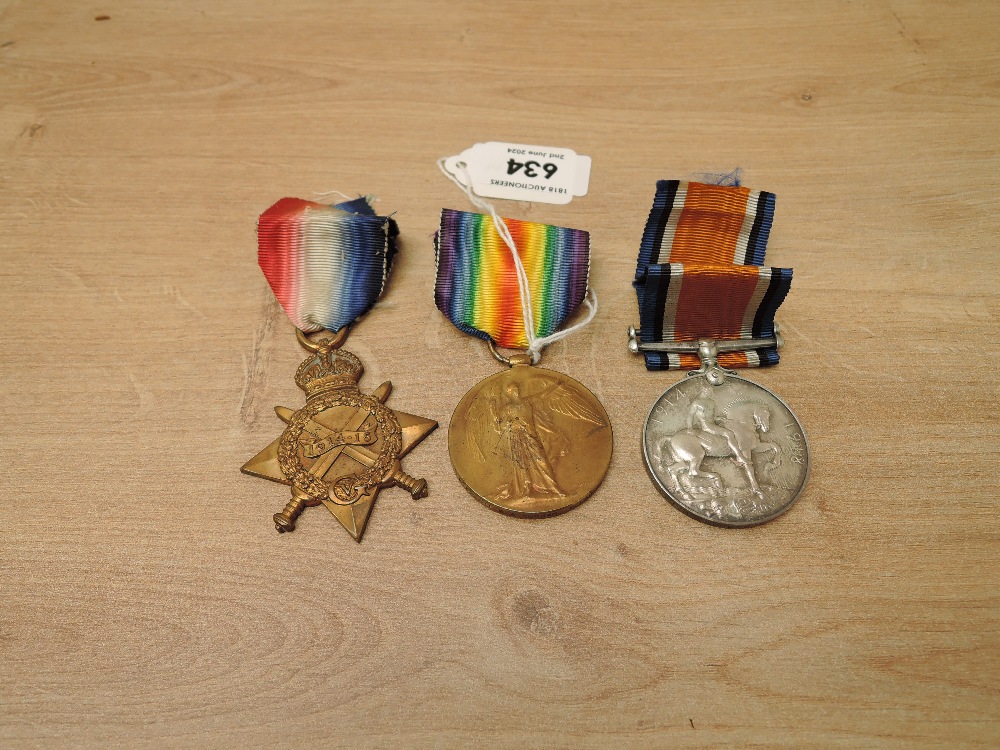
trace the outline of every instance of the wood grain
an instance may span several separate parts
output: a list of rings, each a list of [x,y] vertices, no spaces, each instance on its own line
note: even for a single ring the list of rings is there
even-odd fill
[[[0,544],[0,744],[11,747],[887,747],[995,747],[1000,741],[1000,553],[998,408],[1000,55],[996,42],[1000,5],[983,2],[453,3],[265,2],[60,4],[14,0],[0,4],[0,406],[5,526]],[[446,456],[447,420],[464,392],[497,369],[483,346],[454,330],[432,304],[432,235],[441,206],[465,208],[464,198],[435,171],[434,160],[490,138],[566,146],[595,159],[590,194],[565,207],[506,203],[505,214],[590,230],[600,315],[587,330],[548,349],[544,362],[588,384],[609,409],[617,439],[611,471],[600,493],[568,515],[535,523],[501,517],[475,503],[456,481]],[[636,310],[629,279],[655,180],[739,167],[748,184],[779,195],[769,260],[796,269],[794,288],[779,317],[788,342],[779,367],[753,375],[791,403],[807,428],[815,463],[809,486],[793,511],[765,527],[734,532],[705,527],[665,505],[642,470],[637,440],[647,408],[676,375],[647,372],[623,347]],[[401,223],[403,251],[386,299],[351,336],[350,347],[366,363],[365,387],[393,379],[392,406],[437,418],[443,426],[406,460],[409,473],[429,479],[432,496],[417,504],[399,490],[382,494],[360,547],[321,508],[306,512],[296,533],[277,537],[269,519],[286,501],[284,489],[240,475],[237,467],[281,430],[272,405],[301,403],[292,376],[302,354],[255,264],[254,218],[281,195],[374,192]]]

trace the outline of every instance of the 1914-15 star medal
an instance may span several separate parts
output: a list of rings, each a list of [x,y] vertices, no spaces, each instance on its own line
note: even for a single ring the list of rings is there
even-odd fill
[[[279,405],[274,411],[288,425],[282,435],[257,454],[241,468],[244,473],[291,486],[292,497],[282,512],[273,515],[278,532],[294,531],[297,517],[305,507],[324,504],[356,541],[360,541],[377,495],[382,488],[397,486],[404,488],[416,499],[427,496],[426,480],[412,478],[402,470],[400,460],[438,425],[435,421],[390,409],[385,404],[391,391],[391,382],[385,382],[368,396],[357,387],[364,368],[355,355],[338,347],[347,335],[345,328],[332,339],[312,342],[299,332],[299,341],[313,353],[299,366],[295,382],[307,393],[306,405],[296,411]]]

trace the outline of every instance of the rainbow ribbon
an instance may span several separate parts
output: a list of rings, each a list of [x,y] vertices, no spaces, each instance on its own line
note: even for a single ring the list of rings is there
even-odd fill
[[[370,308],[381,294],[395,254],[398,228],[393,219],[376,215],[367,199],[361,198],[331,206],[295,198],[283,198],[260,215],[257,226],[259,265],[282,308],[297,327],[308,333],[324,329],[335,331],[349,324]]]
[[[774,315],[791,287],[792,269],[762,266],[776,202],[774,194],[745,188],[666,180],[657,182],[656,194],[640,246],[634,286],[637,292],[640,315],[640,341],[646,343],[693,341],[702,338],[729,340],[769,338],[775,336]],[[729,368],[760,367],[779,363],[777,347],[748,348],[744,351],[720,353],[719,365]],[[647,370],[694,369],[701,365],[697,355],[644,351]]]
[[[491,338],[499,347],[524,349],[529,344],[525,331],[517,274],[511,252],[497,232],[491,216],[443,208],[435,243],[437,262],[435,300],[438,308],[462,331],[484,339]],[[505,218],[529,280],[536,337],[548,336],[557,330],[582,302],[587,291],[589,271],[589,234],[585,231]]]

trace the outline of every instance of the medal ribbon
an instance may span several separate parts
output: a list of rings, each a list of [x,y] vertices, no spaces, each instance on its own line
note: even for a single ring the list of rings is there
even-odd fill
[[[491,216],[443,208],[440,226],[435,238],[437,265],[435,299],[437,306],[459,330],[484,339],[490,338],[502,348],[523,349],[529,346],[522,309],[518,273],[512,253],[499,233]],[[503,219],[515,244],[527,278],[536,339],[547,337],[557,330],[583,301],[587,292],[589,271],[589,234],[585,231],[511,219]]]
[[[774,337],[774,316],[790,287],[793,270],[763,266],[767,242],[773,218],[775,195],[763,191],[672,180],[658,180],[656,194],[641,242],[635,279],[640,315],[640,339],[642,343],[693,341],[703,338],[730,340]],[[741,350],[719,354],[719,364],[727,369],[776,365],[779,359],[776,347]],[[694,369],[700,366],[698,355],[644,351],[647,370]]]
[[[307,333],[324,329],[335,331],[351,323],[370,308],[381,294],[396,250],[397,225],[393,219],[376,215],[367,199],[359,198],[332,206],[294,198],[283,198],[260,215],[257,226],[259,265],[276,297],[290,319],[298,328]]]

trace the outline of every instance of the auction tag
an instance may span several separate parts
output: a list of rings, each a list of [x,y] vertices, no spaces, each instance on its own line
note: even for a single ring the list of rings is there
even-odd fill
[[[477,143],[459,155],[446,158],[444,164],[446,169],[462,183],[466,185],[466,171],[471,180],[473,192],[483,197],[560,204],[567,204],[576,196],[587,195],[592,160],[589,156],[579,155],[571,149],[498,142]],[[464,162],[465,170],[459,167]]]

